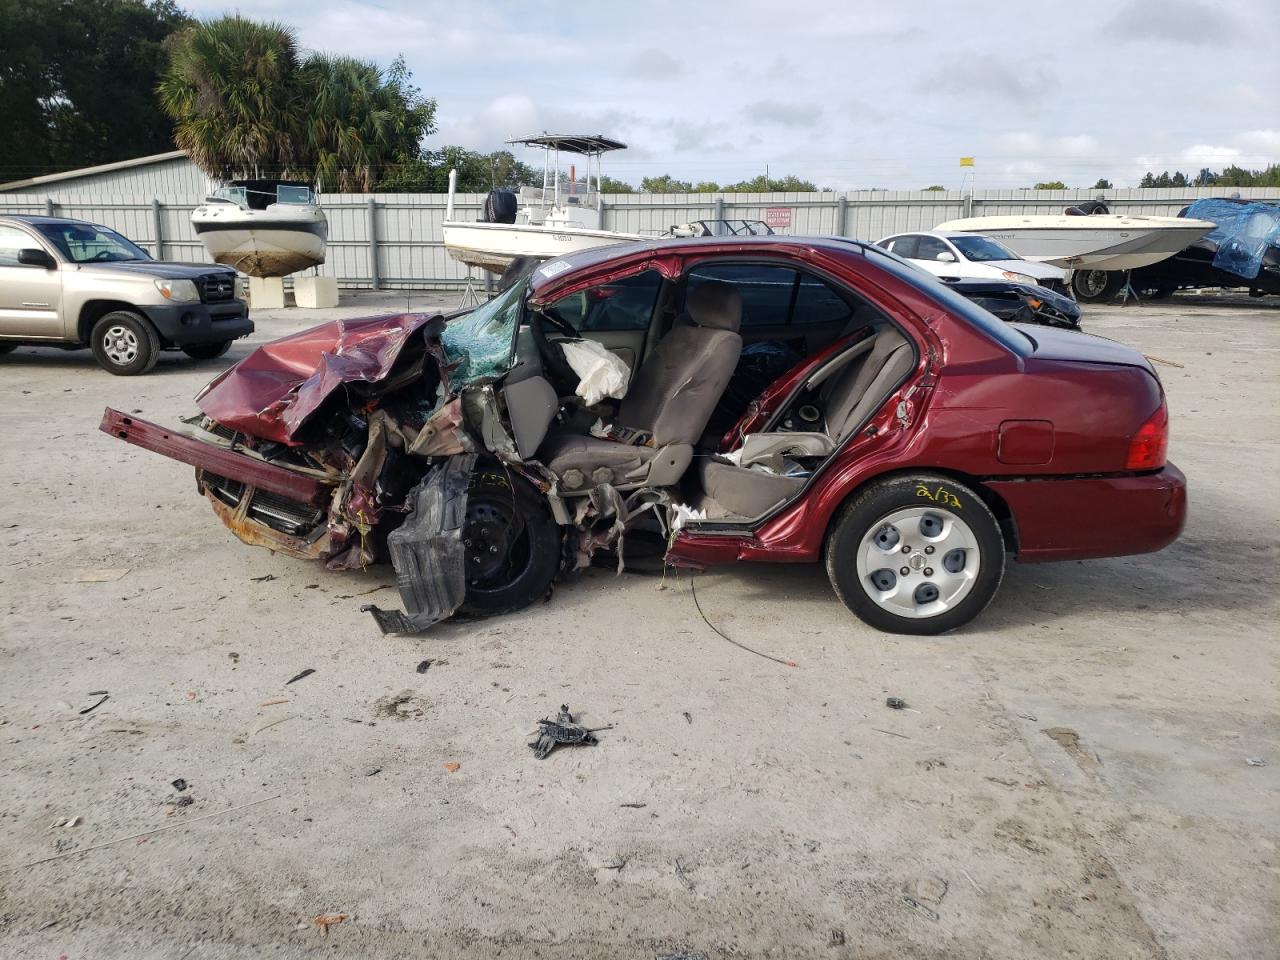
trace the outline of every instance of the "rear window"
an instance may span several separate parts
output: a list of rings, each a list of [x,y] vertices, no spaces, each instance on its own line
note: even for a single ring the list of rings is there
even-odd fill
[[[729,283],[737,288],[743,300],[742,329],[799,325],[843,324],[852,316],[855,300],[821,278],[788,266],[763,263],[719,263],[698,265],[689,275],[686,297],[701,283],[713,280]]]
[[[907,283],[954,314],[962,318],[997,342],[1019,356],[1029,355],[1034,349],[1034,340],[948,287],[943,281],[888,252],[873,246],[863,246],[863,251],[870,262]]]

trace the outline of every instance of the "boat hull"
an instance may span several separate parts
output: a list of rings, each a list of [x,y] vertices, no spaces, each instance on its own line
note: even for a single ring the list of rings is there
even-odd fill
[[[470,267],[477,267],[500,275],[516,257],[552,258],[577,251],[613,244],[645,239],[639,235],[570,227],[454,221],[447,221],[442,224],[444,244],[450,256]]]
[[[193,228],[214,260],[252,277],[280,277],[324,263],[327,239],[327,220],[317,208],[282,212],[270,209],[263,211],[245,211],[237,209],[210,209],[201,207],[192,214]]]
[[[1186,218],[1094,215],[1090,216],[1035,217],[1004,216],[969,218],[939,224],[936,229],[984,234],[1003,243],[1024,258],[1065,268],[1110,271],[1132,270],[1157,263],[1183,250],[1213,229],[1213,223]]]

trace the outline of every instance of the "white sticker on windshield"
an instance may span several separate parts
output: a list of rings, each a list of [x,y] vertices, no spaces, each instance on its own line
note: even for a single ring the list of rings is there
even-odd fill
[[[544,279],[550,279],[570,269],[570,264],[563,261],[552,261],[545,264],[539,268],[538,272]]]

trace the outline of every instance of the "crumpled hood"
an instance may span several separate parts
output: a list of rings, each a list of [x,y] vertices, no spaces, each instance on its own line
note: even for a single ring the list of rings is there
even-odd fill
[[[337,320],[267,343],[213,380],[196,396],[197,407],[219,424],[254,437],[296,445],[295,435],[308,419],[337,388],[352,382],[376,383],[388,377],[404,346],[424,327],[428,336],[437,337],[444,327],[444,318],[437,314],[408,313],[391,316]]]

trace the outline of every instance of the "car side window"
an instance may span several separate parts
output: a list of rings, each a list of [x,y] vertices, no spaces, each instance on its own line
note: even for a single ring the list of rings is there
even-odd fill
[[[696,267],[689,276],[685,300],[702,282],[719,281],[731,284],[737,288],[742,298],[743,309],[741,324],[742,328],[784,325],[788,323],[797,274],[793,268],[767,264],[751,263],[740,264],[706,264]]]
[[[830,284],[818,277],[801,273],[793,307],[793,323],[801,325],[810,325],[842,323],[846,322],[852,317],[853,309],[845,298]]]
[[[629,331],[645,331],[649,327],[655,302],[663,282],[660,274],[652,269],[636,275],[585,289],[551,304],[557,315],[580,332]]]
[[[23,231],[17,228],[8,226],[0,226],[0,266],[19,266],[18,259],[18,252],[23,249],[37,248],[40,246],[36,241]]]
[[[917,235],[905,235],[896,238],[889,243],[887,249],[899,256],[908,259],[914,258],[917,239]]]
[[[914,258],[921,260],[936,261],[939,254],[950,252],[946,244],[939,238],[927,236],[920,236]]]

